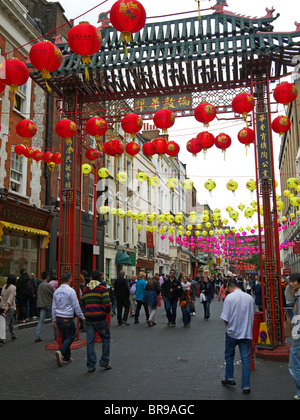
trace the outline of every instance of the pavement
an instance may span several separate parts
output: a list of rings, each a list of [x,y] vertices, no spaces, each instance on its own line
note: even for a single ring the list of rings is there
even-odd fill
[[[8,338],[6,344],[0,348],[0,377],[6,379],[0,381],[0,400],[95,400],[113,403],[117,401],[153,402],[158,401],[163,402],[217,400],[292,400],[297,391],[288,370],[288,362],[268,361],[255,358],[255,369],[251,373],[251,393],[245,396],[240,389],[241,377],[241,363],[238,348],[235,360],[235,379],[237,384],[233,389],[220,385],[225,373],[224,351],[225,335],[225,324],[220,318],[223,304],[216,299],[211,305],[211,317],[208,321],[203,318],[202,303],[196,302],[196,316],[192,317],[191,327],[183,328],[181,310],[177,308],[177,324],[176,328],[168,327],[164,308],[160,307],[156,316],[157,325],[151,328],[146,324],[143,307],[140,314],[140,323],[135,325],[131,317],[129,326],[118,326],[115,315],[111,320],[111,370],[104,370],[98,367],[94,373],[88,373],[86,366],[86,346],[71,351],[74,362],[62,367],[57,366],[54,351],[45,349],[46,344],[53,341],[53,326],[49,323],[44,325],[41,336],[43,341],[39,343],[34,342],[35,322],[31,327],[16,329],[17,340],[13,341]],[[96,343],[95,347],[99,359],[101,354],[101,343]],[[85,339],[85,334],[81,332],[79,337]]]

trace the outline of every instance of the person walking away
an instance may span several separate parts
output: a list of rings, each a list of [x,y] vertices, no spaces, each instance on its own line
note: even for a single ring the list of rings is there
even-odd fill
[[[255,303],[258,308],[258,311],[262,312],[263,310],[263,304],[262,293],[262,289],[261,278],[259,277],[256,284],[255,289]]]
[[[111,312],[111,316],[116,315],[116,307],[117,303],[115,294],[114,287],[115,280],[113,279],[111,282],[111,284],[109,290],[109,296],[111,301],[112,307]]]
[[[167,326],[173,325],[171,327],[176,327],[177,304],[182,292],[180,281],[176,279],[175,274],[175,269],[170,270],[170,274],[169,278],[164,281],[162,288],[162,295],[164,296],[166,313],[168,320]]]
[[[159,276],[156,275],[150,280],[147,283],[143,300],[145,303],[149,305],[150,311],[150,315],[148,321],[147,319],[148,326],[155,326],[156,324],[154,320],[157,311],[158,303],[158,297],[160,293],[161,289],[160,287]]]
[[[139,316],[141,307],[143,306],[145,312],[146,320],[148,323],[149,315],[150,317],[148,305],[143,299],[144,299],[145,291],[147,283],[145,279],[146,275],[144,272],[140,272],[136,283],[136,301],[137,305],[135,313],[135,319],[134,323],[137,324],[139,323]]]
[[[110,328],[106,317],[111,311],[111,303],[108,289],[101,282],[99,271],[94,270],[91,274],[91,279],[84,289],[81,297],[80,305],[85,317],[87,346],[87,364],[88,372],[94,372],[96,369],[97,357],[94,346],[95,340],[95,336],[97,332],[102,340],[102,355],[99,361],[99,366],[107,370],[112,368],[109,363],[110,359]]]
[[[290,319],[291,321],[294,315],[294,302],[295,298],[292,292],[292,289],[289,282],[289,278],[288,280],[288,285],[285,290],[286,307],[288,308],[287,311]]]
[[[28,274],[25,269],[22,269],[20,273],[21,275],[17,281],[16,288],[16,295],[18,310],[18,323],[24,323],[29,320],[28,315],[29,317],[28,308],[29,300],[32,296],[33,290],[29,275]]]
[[[184,326],[185,327],[189,327],[191,322],[191,311],[194,306],[195,298],[196,300],[196,295],[194,289],[192,285],[188,280],[187,276],[183,276],[182,283],[181,281],[182,293],[182,297],[181,295],[179,306],[181,307],[182,313],[182,318]]]
[[[37,301],[37,306],[40,311],[39,321],[35,333],[35,343],[43,341],[40,336],[42,328],[46,319],[47,315],[51,315],[52,304],[54,291],[53,287],[48,283],[49,278],[47,272],[43,272],[41,276],[42,278],[42,283],[38,286]],[[56,341],[56,330],[54,327],[54,338]]]
[[[29,310],[30,318],[32,318],[34,320],[38,318],[39,314],[37,304],[37,293],[40,283],[36,277],[34,273],[31,273],[30,276],[30,280],[32,287],[33,291],[32,295],[29,300]]]
[[[130,293],[128,280],[125,277],[125,271],[121,271],[119,277],[115,280],[114,289],[117,302],[117,318],[119,326],[124,325],[130,325],[127,321],[130,309]],[[124,313],[122,312],[124,308]]]
[[[222,299],[223,303],[225,299],[228,293],[229,293],[228,288],[228,283],[226,279],[225,279],[222,285],[221,285],[218,297],[218,299],[219,303],[222,297]]]
[[[225,352],[226,369],[225,372],[225,380],[222,380],[222,384],[226,386],[232,386],[236,385],[234,378],[234,364],[235,348],[238,344],[242,362],[242,380],[241,387],[244,394],[250,393],[250,356],[255,308],[255,304],[253,298],[249,295],[241,290],[235,280],[231,279],[228,284],[230,294],[225,298],[221,318],[225,321],[226,329]]]
[[[136,288],[137,276],[133,274],[129,285],[130,291],[130,300],[131,316],[133,317],[135,316],[136,306]]]
[[[72,361],[71,356],[71,350],[70,348],[75,338],[76,332],[76,326],[74,320],[74,314],[81,319],[85,320],[84,316],[80,308],[79,302],[75,290],[71,287],[72,283],[72,274],[67,272],[62,274],[60,287],[54,292],[52,306],[52,324],[58,328],[62,341],[60,349],[55,353],[57,364],[60,367]]]
[[[290,275],[289,283],[293,294],[295,298],[294,305],[294,316],[292,320],[294,327],[292,331],[292,346],[290,351],[289,364],[289,371],[293,379],[294,379],[297,390],[297,393],[294,397],[295,400],[300,400],[300,273],[294,273]]]
[[[14,275],[8,275],[7,282],[3,287],[1,293],[1,305],[0,303],[1,312],[5,313],[5,324],[6,328],[8,327],[13,342],[17,337],[14,331],[14,315],[16,308],[16,289],[17,277]],[[1,340],[0,345],[6,344],[4,340]]]
[[[200,285],[200,296],[202,292],[206,299],[202,301],[203,306],[204,310],[204,316],[205,320],[210,318],[210,305],[211,303],[214,299],[214,290],[211,283],[208,281],[208,277],[204,275],[203,281]]]

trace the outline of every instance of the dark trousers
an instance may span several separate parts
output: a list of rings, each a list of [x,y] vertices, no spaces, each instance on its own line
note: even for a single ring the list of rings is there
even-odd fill
[[[122,321],[127,322],[128,317],[130,309],[130,303],[129,296],[127,297],[117,297],[117,316],[118,324],[121,325],[122,323]],[[124,314],[123,311],[123,307],[124,309]]]
[[[137,305],[135,313],[135,321],[138,321],[140,310],[143,305],[145,311],[146,319],[147,321],[149,318],[149,309],[148,304],[142,301],[136,301],[137,303]]]

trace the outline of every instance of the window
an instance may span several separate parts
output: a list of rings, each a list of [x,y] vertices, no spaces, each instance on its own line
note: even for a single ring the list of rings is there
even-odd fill
[[[11,156],[11,160],[10,183],[10,190],[19,194],[24,195],[26,194],[26,177],[27,163],[27,159],[22,159],[12,151]]]
[[[89,177],[89,213],[92,214],[93,214],[94,210],[94,175],[93,175]]]

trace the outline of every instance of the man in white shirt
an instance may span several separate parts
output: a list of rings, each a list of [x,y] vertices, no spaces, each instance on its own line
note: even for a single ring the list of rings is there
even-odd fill
[[[250,391],[250,354],[252,341],[253,325],[255,309],[254,299],[248,294],[242,291],[238,286],[237,282],[234,279],[230,280],[228,285],[230,294],[225,298],[221,318],[225,321],[226,329],[225,358],[226,364],[225,379],[221,383],[226,386],[231,386],[236,384],[234,378],[234,364],[235,348],[238,344],[242,362],[242,384],[241,386],[243,393],[248,394]]]
[[[54,292],[52,306],[52,321],[53,325],[58,327],[62,342],[60,349],[55,353],[58,366],[61,366],[72,361],[70,347],[75,338],[76,332],[76,326],[74,321],[74,317],[77,316],[84,321],[85,319],[80,307],[78,299],[75,290],[70,287],[72,283],[72,277],[71,273],[63,273],[60,287]]]

